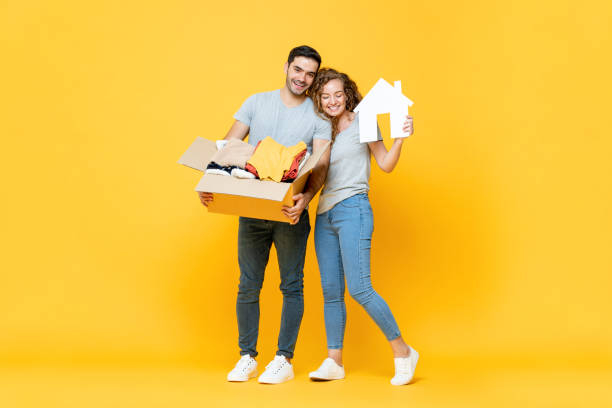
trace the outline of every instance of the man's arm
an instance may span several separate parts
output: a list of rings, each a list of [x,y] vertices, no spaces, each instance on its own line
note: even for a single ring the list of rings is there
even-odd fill
[[[331,149],[327,148],[313,169],[309,177],[304,191],[292,197],[295,202],[293,207],[284,206],[283,213],[291,220],[291,224],[295,224],[299,221],[301,214],[315,195],[320,190],[324,183],[326,178],[328,169]],[[322,150],[329,141],[322,139],[313,139],[313,155],[321,150]]]
[[[238,120],[236,120],[229,130],[223,140],[237,139],[242,140],[248,135],[249,131],[249,126],[243,123]],[[208,206],[209,203],[213,201],[213,194],[208,192],[198,192],[199,197],[201,202],[204,206]]]
[[[223,140],[237,139],[242,140],[248,135],[249,131],[249,126],[243,123],[238,120],[236,120],[229,130]]]

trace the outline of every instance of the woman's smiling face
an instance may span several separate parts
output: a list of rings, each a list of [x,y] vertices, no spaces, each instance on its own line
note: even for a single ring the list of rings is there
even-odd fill
[[[326,114],[331,117],[335,117],[341,115],[346,110],[346,95],[344,91],[344,83],[339,79],[332,79],[325,84],[320,97],[321,99],[321,106]]]

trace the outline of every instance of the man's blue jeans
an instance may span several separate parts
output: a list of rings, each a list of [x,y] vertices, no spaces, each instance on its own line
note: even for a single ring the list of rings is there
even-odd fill
[[[308,236],[311,229],[308,212],[305,210],[296,226],[286,223],[242,217],[239,220],[238,245],[238,258],[240,270],[240,281],[236,308],[238,324],[240,354],[256,356],[260,312],[259,297],[264,279],[264,274],[272,244],[276,247],[281,281],[280,289],[283,295],[283,304],[277,354],[292,359],[304,310],[303,293],[303,270]]]
[[[350,294],[367,312],[383,332],[388,340],[392,340],[400,336],[399,328],[387,304],[372,286],[370,274],[370,254],[373,229],[373,215],[367,194],[357,194],[338,203],[330,210],[317,216],[315,228],[315,246],[320,272],[324,298],[324,314],[327,337],[328,349],[342,349],[346,320],[346,309],[344,300],[345,288],[345,280]]]

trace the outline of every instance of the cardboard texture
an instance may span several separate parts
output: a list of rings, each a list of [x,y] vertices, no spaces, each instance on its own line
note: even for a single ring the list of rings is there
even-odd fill
[[[406,137],[407,135],[402,131],[405,117],[408,113],[408,107],[414,105],[412,101],[402,94],[401,87],[401,81],[396,81],[392,87],[388,82],[381,78],[366,95],[353,111],[359,112],[360,143],[377,141],[377,115],[380,114],[390,113],[390,126],[392,138]]]
[[[214,194],[214,201],[208,205],[209,212],[243,216],[290,223],[288,219],[281,212],[283,205],[294,206],[293,196],[303,191],[308,177],[324,152],[329,148],[329,141],[324,149],[312,154],[301,169],[293,183],[288,183],[238,178],[212,174],[204,174],[195,188],[197,192],[210,192]],[[217,150],[215,142],[198,137],[181,157],[177,163],[204,172],[211,158]]]

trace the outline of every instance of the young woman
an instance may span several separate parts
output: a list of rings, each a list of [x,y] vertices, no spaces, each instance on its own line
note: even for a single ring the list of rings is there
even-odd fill
[[[315,229],[315,245],[324,297],[324,312],[327,337],[328,356],[317,370],[310,373],[310,378],[317,380],[331,380],[344,378],[344,368],[342,364],[342,354],[346,315],[344,299],[345,281],[350,294],[369,314],[386,336],[394,353],[395,375],[391,380],[392,385],[407,385],[412,379],[418,358],[418,353],[404,342],[396,322],[387,304],[372,288],[370,276],[370,252],[373,227],[373,216],[368,197],[371,153],[379,166],[384,172],[392,172],[399,158],[403,139],[395,139],[391,149],[387,150],[379,134],[378,141],[360,144],[358,114],[352,112],[362,98],[355,83],[345,74],[329,68],[323,68],[319,72],[311,88],[311,95],[317,112],[331,121],[333,142],[327,178],[319,200]],[[403,129],[407,136],[413,133],[412,118],[408,116]]]

